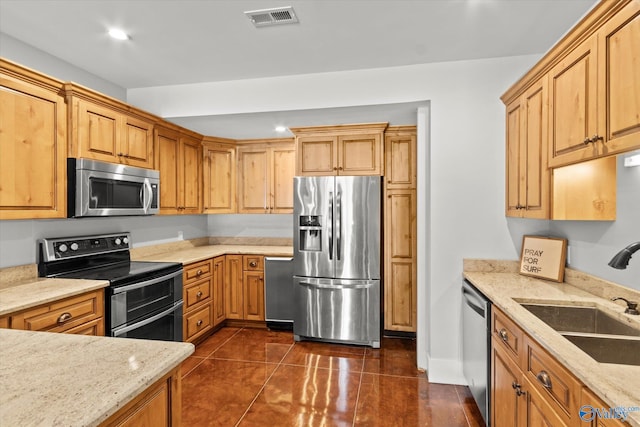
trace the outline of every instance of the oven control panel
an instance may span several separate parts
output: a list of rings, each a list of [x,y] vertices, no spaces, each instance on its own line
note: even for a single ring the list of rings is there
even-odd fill
[[[40,240],[41,255],[45,258],[43,261],[51,261],[91,255],[108,253],[129,250],[131,242],[130,233],[124,232],[122,233],[91,236],[81,236],[65,238],[45,239]]]

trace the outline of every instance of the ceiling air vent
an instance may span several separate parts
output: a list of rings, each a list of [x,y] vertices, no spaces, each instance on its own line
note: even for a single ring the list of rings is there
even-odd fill
[[[260,27],[295,23],[299,22],[297,17],[292,7],[288,6],[289,7],[283,7],[250,11],[244,12],[256,27]]]

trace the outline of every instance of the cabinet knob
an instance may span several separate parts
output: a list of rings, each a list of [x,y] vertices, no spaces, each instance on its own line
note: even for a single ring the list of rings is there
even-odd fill
[[[508,342],[508,338],[509,339],[507,331],[503,328],[501,330],[500,328],[499,335],[500,337],[505,343]]]
[[[196,295],[198,299],[202,297],[203,294],[200,290]]]
[[[60,325],[66,322],[72,318],[72,314],[68,312],[64,312],[58,317],[57,322]]]
[[[337,169],[339,170],[343,170],[343,167],[341,166]]]
[[[196,324],[198,327],[202,325],[203,323],[203,321],[202,320],[198,320]]]
[[[203,274],[202,270],[198,269],[200,270],[197,270],[196,274],[197,276],[201,276]]]
[[[118,153],[117,156],[122,157],[123,155],[123,153]]]
[[[250,267],[255,268],[257,266],[257,262],[255,261],[251,261],[249,264]]]
[[[335,171],[339,169],[337,167],[333,167],[334,172]]]

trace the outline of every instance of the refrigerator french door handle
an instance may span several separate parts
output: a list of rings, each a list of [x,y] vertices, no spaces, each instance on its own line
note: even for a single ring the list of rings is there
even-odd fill
[[[336,200],[336,244],[337,260],[341,260],[341,213],[342,215],[341,208],[341,194],[338,190]]]
[[[329,217],[327,223],[328,230],[329,248],[329,260],[333,260],[333,219],[334,201],[333,192],[329,192]]]

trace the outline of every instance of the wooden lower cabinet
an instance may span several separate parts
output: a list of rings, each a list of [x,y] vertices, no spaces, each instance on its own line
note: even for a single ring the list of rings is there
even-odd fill
[[[102,427],[181,427],[182,394],[181,381],[181,369],[178,367],[147,389],[100,425]]]
[[[206,260],[186,265],[183,268],[183,341],[188,342],[194,342],[207,335],[212,329],[214,325],[212,300],[214,275],[212,274],[213,270],[213,259]]]
[[[581,405],[590,405],[595,408],[604,408],[608,407],[590,390],[579,381],[569,370],[546,351],[507,316],[494,306],[492,319],[491,378],[491,404],[490,415],[492,427],[557,427],[589,425],[595,427],[620,427],[629,425],[617,419],[603,419],[583,420],[580,416]]]
[[[9,315],[9,322],[11,329],[35,331],[58,332],[91,335],[104,336],[104,290],[100,289],[35,307]]]
[[[581,426],[590,427],[624,427],[629,425],[615,416],[621,416],[611,411],[610,405],[607,405],[590,390],[584,387],[581,394],[581,411],[584,407],[585,412],[584,416],[581,420]]]
[[[225,309],[225,295],[224,297],[225,289],[224,285],[226,279],[225,256],[220,256],[213,259],[213,265],[212,302],[212,307],[213,325],[216,326],[223,322],[226,318]]]
[[[264,304],[264,256],[242,255],[226,255],[226,272],[225,295],[226,319],[258,321],[265,321]]]

